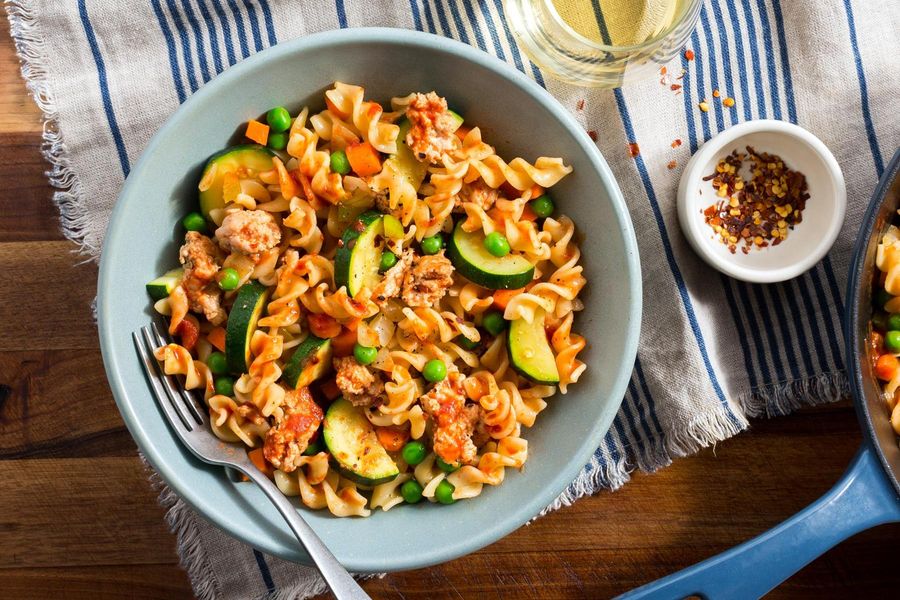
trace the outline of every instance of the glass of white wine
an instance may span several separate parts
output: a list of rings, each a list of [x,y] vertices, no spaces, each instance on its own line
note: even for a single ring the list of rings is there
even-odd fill
[[[581,86],[616,88],[630,81],[651,75],[677,55],[695,27],[703,0],[504,0],[506,13],[510,28],[529,57],[540,67],[561,80]]]

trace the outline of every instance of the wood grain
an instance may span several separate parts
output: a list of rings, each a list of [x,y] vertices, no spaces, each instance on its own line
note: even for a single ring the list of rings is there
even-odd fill
[[[0,598],[101,598],[190,599],[190,583],[177,565],[174,542],[107,387],[90,308],[96,285],[96,266],[73,253],[75,245],[62,240],[41,154],[39,113],[27,96],[4,21],[0,19],[0,177],[0,263],[4,268],[4,285],[0,287],[0,589]],[[374,598],[408,599],[457,598],[606,598],[711,556],[768,529],[817,498],[836,481],[854,454],[861,438],[851,405],[846,403],[802,411],[788,418],[755,422],[752,430],[651,475],[639,474],[619,492],[598,494],[545,517],[475,554],[434,568],[395,574],[363,584]],[[900,579],[895,559],[900,526],[890,525],[865,532],[841,544],[772,592],[771,598],[895,598]]]

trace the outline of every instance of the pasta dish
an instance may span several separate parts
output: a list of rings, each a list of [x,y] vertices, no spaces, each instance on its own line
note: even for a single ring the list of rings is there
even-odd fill
[[[314,114],[305,108],[295,115],[279,106],[246,126],[247,143],[229,147],[209,159],[198,185],[199,210],[184,217],[185,237],[177,256],[181,266],[146,284],[157,311],[168,318],[168,332],[174,341],[154,351],[166,373],[183,376],[185,387],[203,395],[214,433],[224,441],[244,443],[254,464],[272,478],[284,494],[298,497],[310,509],[326,508],[335,516],[368,516],[372,509],[429,501],[445,505],[480,494],[484,485],[500,485],[506,468],[521,469],[529,451],[522,429],[531,427],[551,396],[578,381],[586,367],[577,357],[587,343],[572,330],[575,313],[583,308],[578,296],[585,284],[573,221],[559,214],[548,190],[573,170],[559,158],[503,160],[482,137],[480,129],[455,112],[434,91],[392,98],[389,111],[364,97],[364,88],[338,82],[325,93],[325,110]]]

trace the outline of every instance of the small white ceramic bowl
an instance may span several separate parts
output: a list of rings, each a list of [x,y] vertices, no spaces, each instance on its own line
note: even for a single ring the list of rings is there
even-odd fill
[[[753,283],[770,283],[788,280],[805,272],[823,258],[835,241],[843,224],[846,207],[846,191],[842,172],[835,158],[822,141],[801,127],[787,122],[774,120],[756,120],[733,126],[706,142],[695,154],[685,168],[678,191],[678,213],[682,230],[696,252],[710,265],[731,277]],[[780,245],[752,249],[745,255],[739,246],[733,254],[705,221],[703,211],[719,199],[710,181],[703,181],[704,177],[715,172],[717,163],[734,150],[745,151],[746,146],[780,156],[788,167],[806,175],[809,196],[801,220]]]

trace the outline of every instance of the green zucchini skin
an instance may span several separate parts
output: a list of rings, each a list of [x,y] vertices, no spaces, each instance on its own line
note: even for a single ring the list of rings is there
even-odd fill
[[[154,301],[160,300],[168,297],[174,288],[179,285],[183,277],[183,268],[175,268],[147,283],[146,286],[148,293]]]
[[[250,341],[257,324],[258,319],[265,308],[269,295],[269,289],[257,282],[248,282],[241,287],[230,312],[226,326],[226,361],[229,371],[234,374],[247,373],[250,363]]]
[[[286,384],[295,389],[307,386],[324,376],[331,369],[332,349],[330,340],[319,338],[310,334],[296,349],[283,372],[283,377]]]
[[[365,485],[375,485],[393,480],[399,475],[399,469],[378,441],[374,429],[360,408],[354,406],[343,397],[330,404],[323,425],[323,436],[334,463],[343,475],[349,479]]]
[[[537,310],[533,322],[529,323],[523,319],[516,319],[512,321],[508,329],[507,338],[507,348],[511,364],[517,372],[535,383],[549,385],[555,385],[559,383],[559,375],[554,355],[549,343],[544,327],[544,314],[543,310]]]
[[[382,251],[378,243],[383,234],[382,213],[370,210],[363,213],[347,227],[343,233],[335,255],[335,283],[338,288],[345,286],[349,295],[354,298],[365,285],[371,290],[379,280],[379,269]]]
[[[413,152],[406,143],[406,138],[411,126],[409,119],[403,119],[399,124],[399,131],[397,139],[397,152],[390,157],[398,173],[408,180],[414,189],[418,190],[424,180],[427,173],[428,164],[418,160]]]
[[[501,257],[492,256],[484,247],[484,235],[482,231],[467,232],[462,229],[462,220],[455,227],[448,246],[447,254],[457,272],[474,283],[490,289],[519,289],[531,282],[534,276],[534,265],[520,255],[511,254]]]
[[[223,190],[223,178],[226,173],[235,171],[241,168],[251,169],[258,172],[273,169],[272,159],[275,155],[272,151],[264,146],[253,144],[243,144],[224,149],[209,158],[203,172],[204,177],[213,165],[217,165],[216,175],[209,188],[199,193],[199,202],[202,214],[210,221],[210,210],[224,207]]]

